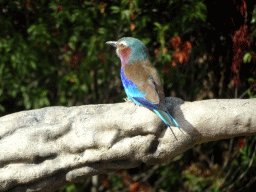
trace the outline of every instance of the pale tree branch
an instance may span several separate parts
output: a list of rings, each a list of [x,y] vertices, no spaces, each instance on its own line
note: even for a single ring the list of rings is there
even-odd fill
[[[151,164],[167,163],[174,157],[197,144],[239,136],[256,135],[256,99],[220,99],[189,102],[184,102],[177,98],[167,98],[171,113],[182,128],[172,127],[173,132],[167,128],[158,116],[150,110],[143,107],[137,106],[130,102],[114,104],[93,105],[70,107],[51,107],[15,113],[0,118],[0,191],[52,191],[69,183],[74,182],[92,175],[111,172],[116,170],[134,168],[142,163]]]

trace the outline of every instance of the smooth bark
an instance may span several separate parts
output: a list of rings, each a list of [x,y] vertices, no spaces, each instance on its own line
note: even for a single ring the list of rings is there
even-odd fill
[[[175,127],[167,128],[158,116],[150,110],[143,107],[137,106],[130,102],[114,104],[93,105],[70,107],[50,107],[11,114],[0,118],[0,191],[52,191],[67,184],[92,175],[111,172],[116,170],[134,168],[142,163],[151,164],[167,163],[176,156],[197,144],[239,136],[256,135],[256,99],[220,99],[189,102],[184,102],[177,98],[167,98],[173,116],[180,125],[181,129]]]

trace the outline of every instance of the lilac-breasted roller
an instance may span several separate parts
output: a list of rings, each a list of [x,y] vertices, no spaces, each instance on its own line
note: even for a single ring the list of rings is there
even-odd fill
[[[161,82],[160,77],[156,69],[151,64],[146,46],[139,40],[135,38],[131,37],[124,37],[117,41],[109,41],[105,43],[112,45],[116,48],[116,52],[121,61],[121,79],[126,93],[129,100],[133,101],[135,104],[144,106],[154,111],[164,122],[168,126],[174,126],[179,127],[178,123],[175,120],[170,114],[165,104],[165,97],[162,83]]]

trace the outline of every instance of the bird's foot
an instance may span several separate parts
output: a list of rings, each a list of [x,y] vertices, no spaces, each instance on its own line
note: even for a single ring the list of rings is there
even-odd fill
[[[127,98],[129,97],[127,97],[123,99],[127,102],[133,102],[129,99]]]

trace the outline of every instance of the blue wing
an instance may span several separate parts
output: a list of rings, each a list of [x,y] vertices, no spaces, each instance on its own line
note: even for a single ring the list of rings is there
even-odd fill
[[[138,88],[138,86],[125,76],[123,67],[122,69],[121,67],[121,79],[126,93],[129,100],[133,101],[135,104],[143,106],[153,110],[165,123],[168,127],[170,126],[174,126],[179,127],[178,123],[173,118],[168,111],[168,110],[165,105],[161,102],[160,98],[158,99],[159,101],[159,103],[155,103],[150,101],[145,98],[148,95],[142,91]]]

